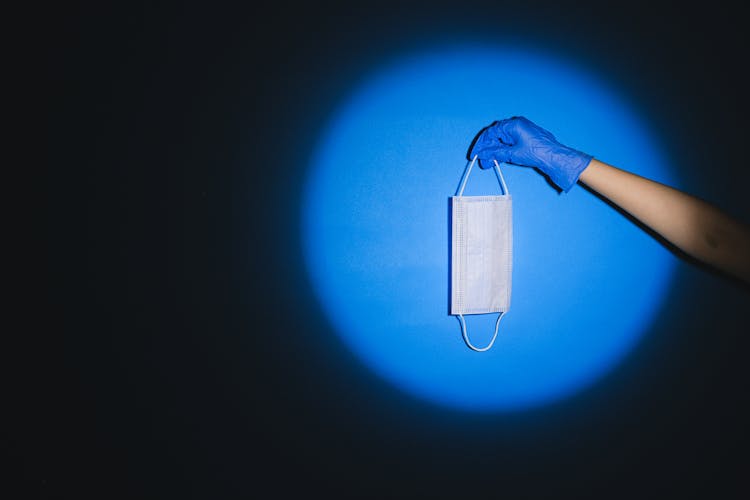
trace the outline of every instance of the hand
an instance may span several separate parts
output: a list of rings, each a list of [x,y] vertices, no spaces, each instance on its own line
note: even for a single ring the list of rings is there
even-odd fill
[[[540,127],[524,117],[514,117],[496,122],[481,133],[471,150],[470,157],[478,156],[481,168],[488,168],[494,165],[493,160],[523,166],[537,168],[547,175],[558,187],[567,192],[574,186],[582,172],[590,163],[592,156],[560,144],[550,132]]]

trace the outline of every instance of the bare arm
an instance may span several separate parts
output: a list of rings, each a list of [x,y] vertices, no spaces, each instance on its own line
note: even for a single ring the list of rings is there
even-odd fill
[[[750,284],[750,228],[734,220],[711,204],[675,189],[614,167],[593,158],[588,167],[583,170],[579,180],[626,211],[687,254]]]

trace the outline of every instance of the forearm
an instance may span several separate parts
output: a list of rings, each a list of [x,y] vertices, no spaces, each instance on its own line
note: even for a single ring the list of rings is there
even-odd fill
[[[745,281],[750,283],[750,231],[747,227],[732,219],[711,204],[667,186],[619,169],[594,159],[581,175],[579,180],[626,211],[674,245],[686,253]]]

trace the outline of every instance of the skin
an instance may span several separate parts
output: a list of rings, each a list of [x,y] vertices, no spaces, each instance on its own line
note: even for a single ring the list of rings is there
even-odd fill
[[[733,219],[711,204],[673,188],[617,168],[593,158],[588,167],[582,172],[579,181],[623,209],[683,252],[727,274],[750,284],[750,228]]]

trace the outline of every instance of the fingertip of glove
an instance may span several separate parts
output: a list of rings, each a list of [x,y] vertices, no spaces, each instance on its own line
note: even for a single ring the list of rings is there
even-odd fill
[[[485,169],[493,168],[494,166],[494,160],[488,159],[479,159],[479,164],[480,168]]]

